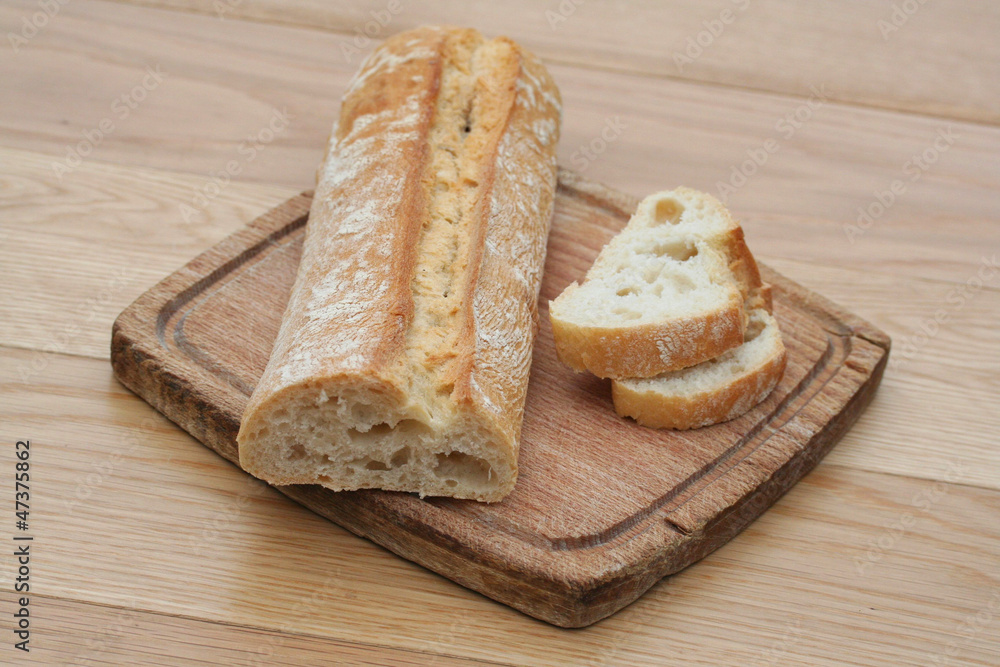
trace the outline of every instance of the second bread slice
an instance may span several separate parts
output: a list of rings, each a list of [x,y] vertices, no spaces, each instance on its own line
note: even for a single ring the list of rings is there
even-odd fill
[[[652,195],[642,201],[625,229],[604,247],[582,284],[572,283],[549,307],[558,356],[569,367],[605,378],[642,378],[698,364],[742,344],[747,321],[743,300],[761,283],[757,266],[745,243],[742,230],[722,204],[709,195],[685,187]]]
[[[747,302],[750,322],[746,330],[744,344],[718,357],[692,367],[645,379],[616,380],[611,386],[615,409],[620,416],[633,418],[642,425],[655,428],[690,429],[730,420],[743,414],[770,394],[783,374],[786,362],[786,354],[777,322],[771,313],[771,300],[769,287],[753,291]]]

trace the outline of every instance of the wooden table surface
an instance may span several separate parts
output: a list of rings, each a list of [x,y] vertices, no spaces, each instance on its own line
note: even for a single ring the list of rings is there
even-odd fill
[[[31,439],[31,653],[15,651],[11,629],[17,563],[4,548],[2,664],[705,665],[865,664],[997,665],[1000,659],[1000,129],[1000,8],[972,0],[882,3],[773,0],[586,2],[581,0],[322,3],[318,0],[147,0],[143,2],[32,0],[0,3],[5,43],[0,51],[0,446],[5,507],[14,507],[15,441]],[[684,184],[727,196],[759,258],[868,319],[893,336],[893,356],[873,405],[824,462],[738,538],[606,621],[580,631],[559,630],[479,596],[342,530],[222,461],[113,380],[108,358],[111,321],[124,306],[191,257],[291,195],[309,187],[347,80],[377,38],[429,21],[466,24],[517,38],[545,58],[566,102],[561,164],[635,195]],[[13,512],[3,521],[7,540],[16,534]]]

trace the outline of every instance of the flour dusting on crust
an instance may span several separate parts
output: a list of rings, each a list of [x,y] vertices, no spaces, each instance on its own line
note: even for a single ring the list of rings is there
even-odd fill
[[[474,30],[423,28],[392,36],[368,58],[350,84],[317,181],[299,270],[270,360],[250,400],[238,436],[241,466],[275,484],[318,483],[332,489],[378,488],[495,501],[510,492],[517,477],[518,441],[537,322],[537,301],[556,183],[555,145],[559,134],[559,93],[543,67],[531,55],[506,38],[486,40]]]

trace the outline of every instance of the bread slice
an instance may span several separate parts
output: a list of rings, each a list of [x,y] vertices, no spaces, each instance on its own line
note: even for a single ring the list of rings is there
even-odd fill
[[[715,358],[692,367],[663,374],[654,378],[618,380],[612,382],[612,393],[615,409],[620,416],[634,418],[639,424],[653,428],[691,429],[730,420],[742,415],[769,395],[782,376],[786,362],[786,354],[777,323],[771,312],[771,299],[769,286],[753,291],[748,299],[749,322],[742,345]]]
[[[241,467],[272,484],[319,484],[334,490],[376,488],[487,501],[498,501],[513,488],[517,474],[518,443],[537,319],[537,302],[556,185],[555,146],[559,136],[560,106],[558,90],[540,61],[505,37],[486,41],[476,30],[426,27],[397,34],[384,42],[363,65],[346,93],[312,203],[300,267],[271,357],[244,413],[238,438]]]
[[[751,289],[760,285],[759,270],[745,243],[742,229],[721,203],[709,195],[686,187],[647,196],[640,204],[624,230],[605,246],[581,284],[573,283],[550,304],[550,316],[559,359],[577,371],[587,370],[600,377],[626,378],[649,377],[706,361],[742,344],[747,320],[744,303]]]

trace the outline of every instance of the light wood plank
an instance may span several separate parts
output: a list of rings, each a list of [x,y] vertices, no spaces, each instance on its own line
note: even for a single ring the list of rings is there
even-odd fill
[[[271,630],[284,623],[287,631],[329,639],[524,664],[662,664],[664,654],[692,664],[744,664],[765,661],[778,647],[782,663],[844,664],[844,644],[856,664],[903,664],[924,661],[956,641],[964,664],[989,665],[1000,645],[995,624],[963,638],[961,623],[987,607],[1000,587],[995,561],[1000,539],[995,520],[1000,504],[998,492],[965,486],[960,466],[954,485],[865,472],[824,463],[738,538],[699,564],[664,582],[619,615],[581,631],[565,632],[530,619],[397,558],[310,513],[218,458],[117,385],[104,361],[60,356],[29,388],[5,379],[26,351],[3,351],[1,439],[32,437],[32,482],[38,508],[31,514],[36,550],[37,594],[126,607],[133,603],[141,610]],[[315,592],[320,602],[314,607],[303,603]],[[9,465],[13,457],[5,447],[0,460]]]
[[[826,103],[788,139],[775,125],[802,106],[802,99],[691,84],[686,82],[552,65],[566,104],[560,155],[563,166],[584,170],[586,176],[637,195],[683,184],[717,193],[744,161],[771,138],[778,148],[728,202],[746,222],[752,242],[760,254],[793,252],[804,260],[854,264],[869,269],[961,281],[985,253],[1000,251],[1000,228],[992,222],[1000,203],[1000,128],[953,122],[954,143],[925,171],[904,167],[912,157],[930,149],[948,122]],[[338,50],[340,36],[330,33],[83,0],[67,6],[18,58],[0,61],[0,75],[21,93],[0,100],[4,144],[63,158],[68,147],[110,114],[109,105],[143,78],[146,65],[160,65],[166,76],[162,84],[97,147],[89,159],[207,175],[240,158],[239,146],[247,134],[263,128],[274,109],[288,108],[292,125],[242,168],[235,180],[271,183],[298,190],[309,187],[341,95],[355,66],[344,62]],[[885,192],[897,179],[906,191],[866,229],[858,228],[859,208],[879,207],[875,192]],[[602,133],[616,120],[625,126],[589,163],[581,151],[593,142],[601,149]],[[17,12],[2,6],[0,17],[16,22]],[[73,73],[64,68],[68,58],[76,64]],[[66,99],[72,99],[73,113],[66,114]],[[177,206],[193,193],[180,192]],[[62,180],[80,177],[76,170]]]
[[[187,261],[270,208],[298,192],[285,188],[246,183],[231,183],[194,218],[186,220],[179,207],[184,195],[204,182],[197,176],[88,162],[62,183],[52,173],[48,156],[0,148],[0,232],[6,236],[0,247],[7,278],[0,283],[0,340],[5,344],[51,352],[108,357],[111,324],[125,306]],[[44,366],[44,353],[33,364]]]
[[[1000,347],[1000,338],[995,327],[996,313],[1000,311],[1000,266],[983,289],[934,281],[901,279],[890,276],[811,264],[796,260],[768,259],[770,265],[838,303],[850,304],[893,338],[893,346],[883,382],[871,405],[828,458],[831,463],[881,472],[939,479],[953,462],[961,461],[968,469],[963,481],[1000,489],[1000,358],[993,352]],[[937,315],[946,318],[942,324],[935,324]]]
[[[0,651],[0,656],[16,659],[16,664],[109,666],[132,665],[246,665],[260,667],[267,665],[310,666],[322,663],[358,667],[367,667],[380,664],[410,667],[432,664],[444,667],[500,665],[505,663],[439,655],[430,652],[403,650],[203,621],[180,616],[149,612],[142,609],[140,600],[134,598],[125,606],[111,606],[33,595],[29,606],[31,619],[30,653],[19,655],[7,644]],[[16,596],[5,590],[0,596],[5,608],[15,608]]]
[[[472,25],[491,33],[510,35],[548,59],[603,69],[621,70],[807,97],[811,85],[828,84],[833,99],[871,106],[994,123],[1000,122],[1000,47],[994,37],[1000,28],[1000,15],[991,6],[972,0],[930,3],[854,3],[841,0],[801,3],[790,0],[685,0],[668,3],[638,0],[625,3],[600,3],[565,0],[503,2],[448,0],[434,3],[384,2],[327,3],[320,0],[251,0],[227,3],[210,0],[129,0],[138,4],[175,8],[212,15],[340,31],[338,52],[357,61],[356,45],[366,45],[358,33],[365,30],[381,37],[425,23]]]

